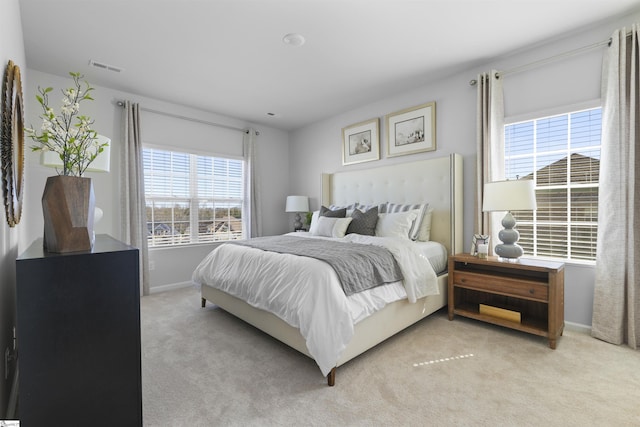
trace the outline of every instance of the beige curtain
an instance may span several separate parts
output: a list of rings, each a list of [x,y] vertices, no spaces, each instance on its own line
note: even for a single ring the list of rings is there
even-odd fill
[[[640,342],[640,131],[638,32],[638,25],[634,23],[630,36],[624,28],[613,33],[611,44],[603,62],[602,85],[603,114],[602,119],[602,143],[601,154],[595,289],[592,324],[592,336],[616,344],[625,343],[636,350]]]
[[[482,73],[477,76],[477,165],[475,219],[475,234],[491,235],[490,248],[495,246],[499,229],[500,219],[494,214],[482,212],[482,203],[485,183],[504,178],[504,108],[502,82],[496,70],[492,70],[491,73]]]
[[[140,137],[140,116],[138,104],[125,101],[124,132],[122,158],[121,198],[122,232],[122,238],[128,244],[139,249],[140,265],[140,277],[141,295],[149,295],[149,280],[147,230],[145,214],[144,183],[142,160],[142,143]]]
[[[244,222],[243,226],[247,230],[246,237],[257,237],[262,236],[262,221],[260,193],[257,169],[257,149],[256,147],[257,133],[254,129],[248,129],[245,134],[243,140],[243,150],[246,168],[244,185],[245,191],[243,211]]]

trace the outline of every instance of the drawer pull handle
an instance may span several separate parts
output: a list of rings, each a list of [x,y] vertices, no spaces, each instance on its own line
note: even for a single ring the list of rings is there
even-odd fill
[[[529,292],[529,293],[533,295],[535,292],[535,290],[534,289],[530,289]]]

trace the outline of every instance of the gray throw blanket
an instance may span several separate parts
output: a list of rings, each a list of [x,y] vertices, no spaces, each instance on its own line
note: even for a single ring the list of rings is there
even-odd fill
[[[270,236],[254,238],[243,241],[231,241],[227,243],[243,245],[267,251],[290,254],[309,257],[321,260],[329,264],[336,271],[346,296],[384,284],[404,280],[399,265],[389,250],[378,246],[354,243],[344,243],[321,239],[287,236]]]

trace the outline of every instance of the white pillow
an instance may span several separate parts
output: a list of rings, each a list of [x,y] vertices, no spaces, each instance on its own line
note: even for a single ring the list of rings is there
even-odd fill
[[[417,210],[407,212],[387,213],[379,214],[375,234],[380,237],[399,237],[407,239],[410,239],[409,233],[417,216]]]
[[[317,219],[317,227],[310,233],[313,235],[328,237],[335,237],[339,238],[344,237],[347,229],[352,219],[351,217],[340,218],[326,217],[322,216]]]
[[[424,215],[419,231],[417,240],[425,242],[430,240],[430,234],[431,226],[432,214],[434,210],[432,207],[429,207]]]
[[[319,214],[319,210],[313,212],[310,226],[309,227],[309,231],[311,234],[315,234],[316,230],[317,230]]]
[[[409,238],[412,240],[419,240],[419,235],[423,220],[427,212],[429,207],[428,203],[414,204],[407,204],[387,203],[386,207],[380,212],[387,213],[391,213],[406,212],[415,210],[419,210],[419,211],[410,231],[409,232]]]

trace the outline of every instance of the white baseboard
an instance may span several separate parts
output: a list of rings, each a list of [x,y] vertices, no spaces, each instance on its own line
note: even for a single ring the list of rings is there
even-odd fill
[[[591,333],[591,326],[589,325],[585,325],[577,323],[565,321],[565,328],[572,331],[577,332],[588,334],[590,335]]]
[[[195,286],[192,281],[188,281],[186,282],[182,282],[170,284],[151,287],[150,286],[149,293],[153,294],[167,291],[174,290],[191,286]]]

